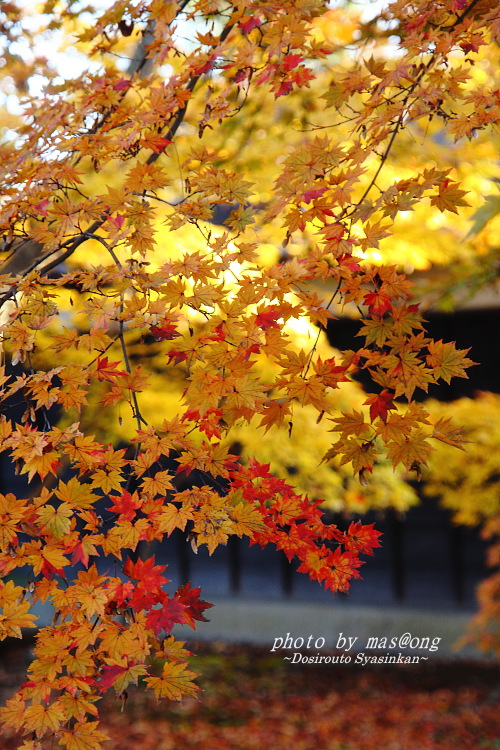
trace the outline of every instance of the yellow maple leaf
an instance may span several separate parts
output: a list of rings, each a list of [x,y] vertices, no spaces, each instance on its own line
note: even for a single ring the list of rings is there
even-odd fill
[[[5,582],[0,582],[0,605],[1,609],[0,618],[0,641],[10,636],[13,637],[22,638],[22,633],[21,628],[32,628],[37,619],[35,615],[29,613],[30,603],[24,599],[24,590],[21,586],[16,586],[12,580]]]
[[[157,530],[162,533],[166,533],[169,535],[177,528],[184,530],[188,521],[193,519],[193,511],[189,508],[183,507],[185,506],[178,507],[173,503],[168,503],[157,517],[156,522]]]
[[[0,707],[0,722],[6,726],[10,727],[16,730],[20,730],[25,725],[26,719],[26,703],[17,692],[14,696],[6,701],[4,706]]]
[[[93,721],[76,724],[71,731],[64,731],[60,738],[60,744],[64,745],[67,750],[100,750],[103,742],[109,739],[108,735],[97,729],[98,725],[98,721]]]
[[[158,699],[167,698],[171,700],[175,700],[180,701],[184,695],[188,695],[195,696],[199,688],[193,681],[198,675],[190,670],[189,671],[187,663],[179,663],[165,662],[161,677],[151,676],[144,680],[153,691]]]
[[[56,539],[62,539],[67,535],[71,527],[71,519],[73,515],[73,510],[69,505],[63,502],[56,509],[51,503],[37,510],[37,514],[38,518],[42,525],[48,529]]]
[[[57,471],[57,467],[60,465],[59,454],[55,451],[49,451],[39,456],[35,456],[25,462],[21,470],[21,474],[28,474],[28,479],[30,482],[33,478],[37,472],[39,476],[43,481],[48,474],[51,473],[55,476]]]
[[[285,418],[291,416],[290,403],[288,399],[283,398],[281,399],[270,399],[266,402],[264,407],[265,411],[261,421],[258,427],[265,427],[265,433],[273,426],[281,427]]]
[[[428,347],[429,354],[426,359],[428,364],[434,371],[436,378],[441,378],[449,384],[452,377],[457,377],[468,378],[465,369],[477,363],[465,356],[469,350],[457,350],[453,342],[445,343],[441,340],[434,342],[429,342]]]
[[[290,398],[296,398],[303,405],[311,404],[316,407],[319,411],[330,412],[330,406],[326,398],[325,389],[321,379],[315,375],[308,379],[297,378],[296,382],[291,382],[287,387]]]
[[[430,444],[427,436],[423,431],[417,430],[408,435],[403,435],[401,441],[388,443],[388,456],[392,459],[394,467],[399,463],[403,463],[408,470],[415,468],[415,464],[418,465],[426,463],[430,454],[434,449]]]
[[[233,523],[232,532],[240,536],[247,535],[251,537],[255,531],[261,530],[265,525],[261,514],[255,507],[246,503],[240,502],[229,511],[229,517]]]
[[[0,549],[5,550],[16,538],[18,531],[18,525],[22,518],[28,514],[29,510],[24,499],[17,499],[11,492],[6,495],[0,494]]]
[[[98,574],[96,566],[92,565],[88,570],[80,571],[76,582],[68,589],[68,593],[79,605],[85,616],[89,619],[95,615],[100,616],[104,614],[105,608],[109,597],[103,587],[103,583],[107,581],[107,577]]]
[[[458,183],[454,183],[447,179],[445,181],[439,184],[438,193],[439,194],[431,196],[431,204],[437,207],[443,212],[447,210],[454,213],[458,213],[457,208],[471,205],[462,198],[468,193],[465,191],[460,189]]]
[[[38,737],[43,736],[47,731],[56,732],[66,720],[65,712],[58,702],[48,705],[41,703],[32,705],[27,708],[25,712],[26,720],[26,725],[33,729]]]
[[[172,488],[172,475],[166,470],[157,472],[153,477],[145,477],[142,482],[142,489],[145,496],[149,498],[158,495],[165,495],[168,490]]]
[[[86,484],[81,484],[76,477],[71,477],[67,483],[60,481],[57,488],[54,493],[67,507],[80,510],[91,508],[94,503],[98,500],[98,496],[94,494],[91,488]]]
[[[88,400],[88,396],[87,392],[81,389],[74,389],[70,388],[68,391],[61,389],[58,394],[57,400],[63,407],[65,411],[73,408],[80,412],[82,407],[87,405]]]

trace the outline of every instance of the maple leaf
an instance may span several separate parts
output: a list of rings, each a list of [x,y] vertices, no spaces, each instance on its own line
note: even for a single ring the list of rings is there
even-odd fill
[[[160,326],[155,325],[151,327],[150,331],[157,341],[166,340],[170,340],[180,335],[175,325],[169,321]]]
[[[365,224],[363,228],[366,238],[361,240],[361,246],[365,251],[368,247],[379,248],[379,242],[386,237],[390,236],[390,232],[385,231],[391,225],[389,224],[382,226],[380,222],[373,224]]]
[[[337,591],[346,591],[349,587],[349,582],[351,578],[361,578],[357,569],[361,564],[361,562],[354,553],[349,550],[342,552],[339,546],[336,550],[328,555],[328,564],[330,568],[330,574],[325,582],[325,588]]]
[[[432,437],[440,441],[458,448],[464,450],[463,444],[470,441],[465,440],[462,433],[462,429],[458,426],[453,424],[451,419],[442,417],[435,423],[432,434]]]
[[[370,418],[372,422],[378,417],[385,423],[387,420],[387,416],[389,411],[394,408],[393,398],[395,396],[385,389],[379,394],[375,394],[369,397],[364,403],[366,405],[370,405]]]
[[[239,22],[239,25],[245,35],[248,35],[253,29],[258,27],[264,22],[254,15],[247,20]]]
[[[80,389],[66,391],[61,389],[58,394],[57,400],[63,407],[66,410],[73,408],[80,412],[83,406],[87,405],[88,401],[87,391]]]
[[[360,522],[351,522],[345,536],[344,546],[348,549],[361,552],[369,555],[373,555],[373,548],[380,547],[379,537],[381,536],[381,532],[376,531],[373,524],[364,525]]]
[[[112,554],[121,560],[122,551],[127,548],[135,550],[141,539],[146,539],[146,531],[149,527],[149,522],[146,518],[138,520],[134,523],[126,519],[120,520],[119,518],[116,523],[103,538],[101,543],[105,554]]]
[[[157,471],[153,477],[145,477],[142,481],[142,492],[145,497],[155,497],[156,495],[160,495],[164,496],[168,490],[172,489],[172,475],[167,471]]]
[[[252,537],[255,532],[261,530],[264,522],[258,509],[251,505],[244,503],[237,503],[230,511],[229,515],[233,524],[233,533],[239,536],[246,535]]]
[[[132,682],[136,684],[139,677],[147,674],[147,667],[144,665],[133,664],[119,665],[115,664],[109,665],[104,664],[100,671],[100,675],[98,679],[99,691],[101,694],[105,692],[111,687],[115,688],[116,693],[120,693]]]
[[[291,415],[289,400],[282,398],[284,399],[269,399],[264,406],[265,411],[259,426],[265,427],[265,433],[273,426],[280,427],[285,419]]]
[[[80,562],[86,567],[88,567],[90,555],[97,555],[99,554],[96,546],[97,540],[92,538],[90,535],[82,536],[80,541],[75,546],[71,548],[71,560],[73,564]]]
[[[368,308],[371,315],[375,315],[381,317],[387,312],[392,311],[392,300],[389,294],[381,287],[379,290],[367,293],[364,297],[364,301]]]
[[[213,605],[200,599],[201,588],[192,588],[190,583],[187,583],[177,589],[175,596],[182,604],[184,608],[183,613],[184,621],[194,629],[195,629],[194,621],[209,622],[203,615],[204,610],[212,607]]]
[[[184,648],[185,642],[175,640],[174,636],[167,636],[161,643],[161,648],[156,653],[157,657],[166,659],[170,662],[186,662],[188,657],[192,656],[191,652]]]
[[[134,563],[129,558],[124,567],[124,572],[130,577],[140,581],[145,588],[162,586],[168,580],[160,575],[166,570],[166,566],[162,565],[155,565],[155,558],[153,556],[145,560],[140,559]]]
[[[143,502],[136,491],[132,494],[125,490],[119,497],[114,496],[110,496],[114,503],[109,507],[109,511],[119,514],[119,520],[126,520],[131,521],[137,514],[137,510],[141,507]]]
[[[71,527],[71,522],[70,520],[73,516],[74,511],[70,506],[63,502],[56,508],[49,503],[37,511],[38,518],[42,525],[48,529],[56,539],[63,539],[68,533]]]
[[[5,583],[0,581],[0,604],[2,611],[0,615],[0,640],[4,640],[8,636],[19,638],[23,637],[21,628],[28,628],[35,627],[34,624],[38,618],[34,615],[29,613],[30,605],[29,601],[24,599],[24,591],[21,586],[16,586],[11,579]]]
[[[148,133],[141,139],[140,144],[146,148],[151,150],[155,153],[164,153],[167,147],[172,141],[156,133]]]
[[[98,708],[91,702],[97,700],[97,696],[91,696],[89,700],[81,694],[79,695],[72,695],[71,693],[65,692],[59,699],[60,703],[69,719],[74,718],[83,723],[85,720],[88,714],[98,717]]]
[[[85,721],[77,723],[71,730],[64,730],[60,737],[60,743],[66,747],[66,750],[101,750],[101,743],[109,739],[108,735],[98,729],[99,723],[96,721]]]
[[[367,345],[374,344],[379,347],[383,346],[393,333],[393,325],[389,318],[379,317],[375,319],[371,319],[364,321],[357,335],[361,335],[365,336],[366,342]]]
[[[53,474],[55,477],[57,474],[57,469],[61,464],[59,458],[59,454],[55,451],[48,450],[40,455],[32,457],[25,462],[21,470],[22,474],[28,474],[28,481],[32,480],[35,474],[38,474],[41,480],[44,480],[49,473]]]
[[[173,503],[167,503],[157,517],[156,522],[158,530],[169,535],[177,528],[184,530],[188,521],[193,519],[193,511],[188,507],[183,506],[179,507]]]
[[[350,414],[343,413],[341,417],[336,417],[331,420],[333,422],[337,425],[332,431],[341,432],[343,436],[347,437],[350,435],[363,436],[369,434],[370,430],[369,425],[365,422],[365,418],[363,414],[357,410],[353,410]]]
[[[103,584],[108,580],[105,576],[100,576],[95,565],[92,565],[89,569],[78,573],[77,580],[71,588],[71,593],[78,603],[81,610],[89,620],[95,615],[103,616],[108,600],[108,596],[106,592],[103,588]]]
[[[348,463],[352,463],[353,470],[356,473],[362,470],[366,470],[371,471],[378,455],[378,451],[372,441],[362,441],[352,437],[348,437],[347,439],[343,439],[334,444],[330,450],[323,456],[323,461],[327,461],[338,456],[339,456],[341,465]]]
[[[62,550],[53,544],[42,547],[41,542],[28,542],[25,546],[25,553],[27,554],[29,563],[37,576],[40,572],[50,578],[55,574],[64,575],[64,569],[69,563]]]
[[[0,720],[3,724],[12,728],[18,731],[22,729],[26,722],[25,712],[26,710],[26,702],[18,692],[13,697],[6,700],[4,706],[0,707]]]
[[[439,194],[431,196],[431,204],[436,206],[443,212],[447,210],[454,213],[458,213],[458,207],[471,205],[465,201],[463,197],[468,193],[460,189],[458,183],[454,183],[447,179],[439,184],[438,193]]]
[[[317,376],[313,376],[308,379],[299,378],[295,382],[291,382],[287,387],[288,394],[290,398],[296,398],[303,405],[311,404],[321,411],[328,412],[330,407],[326,397],[325,388],[321,378]]]
[[[113,602],[118,606],[121,607],[124,603],[132,594],[134,590],[134,586],[131,581],[124,582],[120,579],[114,578],[107,582],[105,587],[109,594],[109,600]]]
[[[284,57],[283,62],[284,71],[288,71],[298,66],[302,62],[304,58],[299,54],[289,54]]]
[[[78,468],[82,471],[90,470],[99,464],[104,463],[103,452],[103,448],[102,444],[95,442],[93,436],[77,436],[74,441],[74,445],[68,444],[65,447],[65,453],[67,453],[73,462],[76,468]]]
[[[394,466],[401,462],[408,470],[426,463],[430,453],[435,449],[430,445],[427,434],[420,430],[418,431],[413,431],[410,436],[402,435],[398,442],[388,442],[387,446],[388,452],[388,456],[392,459]]]
[[[468,378],[465,369],[473,365],[477,364],[465,356],[469,350],[457,350],[454,343],[443,343],[441,340],[436,342],[429,342],[428,347],[429,353],[426,358],[428,366],[433,369],[436,378],[442,378],[449,384],[452,377],[459,377]]]
[[[20,529],[19,523],[28,513],[24,500],[18,500],[13,494],[9,493],[6,496],[0,494],[0,549],[7,549],[9,546],[17,543],[17,534]]]
[[[118,3],[106,14],[83,13],[77,34],[83,48],[120,58],[123,39],[140,27],[157,31],[126,77],[110,65],[51,87],[50,97],[13,102],[19,113],[7,123],[19,148],[3,149],[0,167],[2,255],[0,337],[10,367],[24,362],[23,373],[10,378],[0,366],[0,398],[5,409],[23,402],[26,408],[10,422],[0,417],[0,449],[31,482],[38,473],[43,485],[22,497],[0,496],[0,566],[5,577],[20,571],[34,581],[34,598],[55,607],[54,626],[39,630],[28,681],[1,716],[12,728],[25,730],[31,750],[52,742],[73,750],[98,750],[104,738],[96,726],[98,692],[112,687],[119,692],[146,674],[145,659],[167,659],[161,675],[148,675],[147,682],[160,698],[195,694],[186,652],[171,639],[158,639],[177,623],[196,625],[208,606],[189,584],[168,597],[164,567],[142,558],[138,542],[154,542],[187,525],[194,549],[205,543],[210,553],[236,534],[263,546],[271,543],[327,589],[344,591],[359,574],[360,558],[380,545],[374,526],[353,522],[345,532],[323,521],[318,501],[299,495],[264,464],[228,453],[233,437],[252,449],[245,430],[293,427],[290,446],[276,459],[285,466],[301,425],[329,413],[336,441],[326,455],[336,474],[321,466],[327,483],[359,503],[388,502],[383,447],[392,463],[418,472],[436,441],[460,448],[463,441],[454,426],[413,403],[415,389],[466,375],[468,352],[429,339],[405,275],[383,262],[392,253],[399,265],[423,268],[433,258],[417,235],[424,231],[426,206],[443,212],[438,244],[458,230],[447,217],[467,205],[465,191],[449,176],[465,154],[472,175],[479,152],[488,160],[488,130],[499,123],[498,99],[488,60],[490,41],[499,32],[487,2],[393,3],[390,10],[399,49],[388,55],[376,25],[360,25],[345,9],[330,11],[309,0],[284,5],[237,3],[229,14],[211,0],[188,3]],[[325,359],[321,330],[348,306],[362,314],[359,347]],[[27,592],[4,579],[0,587],[0,634],[17,636],[33,622]],[[405,122],[425,131],[432,119],[444,132],[414,155]],[[72,25],[71,13],[45,2],[47,35]],[[100,555],[126,560],[114,578],[89,561]],[[87,430],[94,421],[96,434],[135,447],[135,455],[95,441]],[[348,463],[364,485],[372,472],[373,493],[352,492]],[[310,122],[312,106],[323,128],[321,137],[309,137],[298,124]],[[363,396],[355,382],[338,388],[358,371],[375,385]],[[6,56],[5,75],[19,84],[18,58]],[[476,136],[463,150],[448,151],[448,139]],[[237,143],[228,133],[245,132],[250,119],[252,136]],[[23,35],[23,17],[9,31],[14,42]],[[455,258],[452,240],[433,254]],[[174,43],[181,11],[184,50]],[[81,424],[66,426],[71,408],[81,414]],[[277,106],[276,99],[294,93],[292,107]],[[485,251],[477,265],[486,279],[489,260]],[[481,76],[472,69],[476,50],[481,50]],[[309,470],[296,461],[299,486]],[[318,494],[322,475],[306,477]],[[362,48],[372,46],[374,55],[364,63]],[[214,18],[209,29],[198,26],[201,17]],[[298,95],[309,85],[321,97]],[[171,408],[178,416],[157,426]],[[492,483],[481,473],[481,494]],[[393,403],[404,394],[409,406]]]
[[[26,708],[25,713],[26,721],[33,729],[38,737],[42,737],[48,732],[56,732],[59,728],[66,720],[65,712],[58,702],[47,705],[41,703],[32,705]]]
[[[109,362],[107,357],[99,358],[98,356],[97,363],[97,374],[98,380],[103,381],[115,382],[117,377],[119,377],[124,374],[124,371],[115,368],[122,363],[118,362]]]
[[[198,675],[190,670],[189,671],[187,663],[175,663],[167,662],[163,667],[162,673],[160,677],[152,676],[145,679],[146,684],[153,690],[158,699],[166,698],[173,700],[180,701],[184,695],[190,695],[195,697],[199,688],[193,681]]]
[[[264,331],[266,331],[270,328],[279,328],[278,321],[283,315],[281,308],[276,305],[272,305],[261,312],[258,313],[255,319],[255,324]]]
[[[303,194],[303,199],[305,203],[309,204],[313,199],[321,197],[327,189],[327,187],[322,187],[324,188],[312,189],[306,190]]]
[[[157,638],[162,631],[169,635],[175,623],[183,623],[186,621],[185,616],[185,605],[178,600],[175,596],[174,598],[166,598],[159,608],[151,609],[147,615],[146,624],[147,628],[152,628]]]

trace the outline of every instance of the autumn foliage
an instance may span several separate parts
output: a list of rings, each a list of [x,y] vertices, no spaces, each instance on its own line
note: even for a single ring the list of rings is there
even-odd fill
[[[390,234],[398,217],[424,202],[441,213],[456,213],[469,204],[450,164],[414,169],[408,178],[386,181],[383,170],[401,133],[411,123],[438,121],[455,139],[472,137],[498,120],[498,93],[468,83],[479,50],[500,34],[498,10],[483,2],[396,2],[346,40],[329,39],[324,21],[333,21],[325,2],[118,1],[102,12],[75,14],[72,3],[45,4],[42,19],[52,31],[67,35],[88,58],[88,69],[72,79],[41,58],[23,66],[13,49],[25,37],[35,50],[37,37],[14,1],[1,8],[2,53],[18,86],[29,92],[29,80],[42,77],[43,89],[23,99],[23,109],[0,143],[0,227],[5,239],[5,261],[1,277],[2,397],[1,446],[31,488],[22,497],[0,496],[1,636],[17,636],[36,624],[31,604],[49,601],[55,612],[52,624],[39,630],[28,680],[0,713],[4,725],[26,732],[25,750],[40,748],[47,738],[70,750],[97,750],[105,737],[98,725],[98,702],[108,689],[120,695],[140,679],[160,698],[179,699],[197,690],[182,644],[170,634],[175,623],[194,627],[205,620],[207,604],[190,584],[169,592],[168,573],[149,552],[153,543],[164,543],[176,528],[184,531],[194,550],[205,545],[210,552],[236,534],[262,546],[272,544],[331,592],[346,591],[363,561],[380,543],[375,528],[355,521],[344,531],[324,521],[320,499],[305,497],[255,458],[241,460],[231,430],[248,423],[263,436],[282,426],[293,432],[295,413],[311,407],[331,427],[331,447],[320,460],[346,465],[364,486],[381,460],[419,476],[437,440],[458,449],[462,439],[449,418],[434,419],[413,397],[438,382],[464,376],[472,360],[452,343],[429,340],[409,279],[395,266],[372,265],[364,258]],[[291,124],[263,198],[243,160],[227,158],[223,144],[232,121],[244,128],[246,113],[261,101],[278,119],[287,99],[300,101],[312,89],[321,124],[298,132]],[[335,306],[354,306],[360,317],[358,349],[321,356],[318,343]],[[165,384],[183,377],[183,395],[170,419],[141,407],[141,399],[157,376]],[[374,392],[359,409],[336,409],[334,397],[360,370],[371,377]],[[267,264],[260,253],[271,227],[283,252],[280,263]],[[305,319],[313,332],[306,347],[296,346],[292,326]],[[197,231],[203,249],[175,245],[187,228]],[[373,53],[390,36],[398,39],[397,53]],[[158,372],[136,353],[149,348],[161,362]],[[222,231],[212,229],[217,208],[228,208]],[[356,37],[357,54],[338,58]],[[163,663],[159,674],[151,670],[152,659]],[[318,285],[330,289],[326,301]]]

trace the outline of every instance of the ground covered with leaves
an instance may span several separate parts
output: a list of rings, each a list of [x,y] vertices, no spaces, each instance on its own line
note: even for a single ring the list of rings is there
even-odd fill
[[[426,665],[365,667],[341,665],[291,665],[267,650],[224,644],[196,644],[191,646],[198,655],[191,660],[191,667],[200,674],[198,681],[201,688],[199,699],[187,698],[180,704],[157,701],[139,688],[130,691],[126,703],[105,697],[101,712],[101,727],[111,738],[108,747],[114,750],[176,750],[213,747],[237,750],[268,748],[275,750],[440,750],[493,750],[500,747],[498,709],[498,671],[492,663],[463,661],[433,661]],[[0,675],[2,698],[9,694],[19,676],[24,657],[22,649],[1,654]],[[3,739],[3,750],[14,750],[19,744],[14,737]]]

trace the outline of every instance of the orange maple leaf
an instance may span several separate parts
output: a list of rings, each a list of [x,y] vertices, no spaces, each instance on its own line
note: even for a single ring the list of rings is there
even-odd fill
[[[438,194],[431,196],[431,204],[434,205],[443,212],[447,210],[454,213],[458,213],[458,207],[471,206],[463,199],[467,192],[461,189],[458,184],[446,179],[438,186]]]

